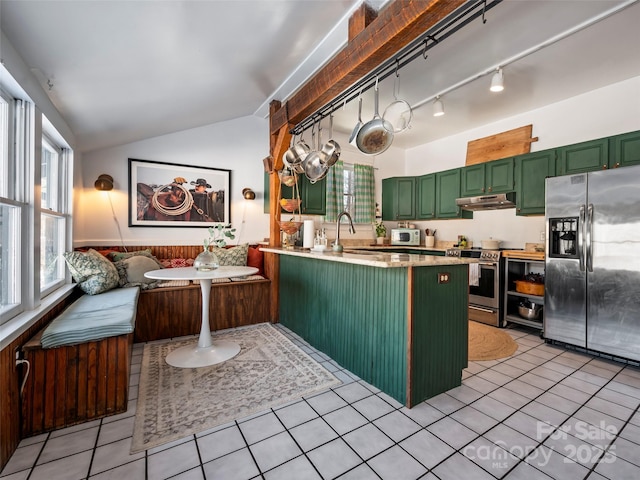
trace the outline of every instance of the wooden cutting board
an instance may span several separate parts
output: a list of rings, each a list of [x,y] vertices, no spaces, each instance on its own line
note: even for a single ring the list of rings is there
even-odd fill
[[[505,250],[501,252],[503,256],[511,258],[523,259],[528,260],[545,260],[545,253],[543,252],[528,251],[520,250]]]
[[[533,125],[527,125],[522,127],[468,142],[466,162],[467,166],[508,157],[522,154],[530,152],[531,143],[537,141],[537,137],[531,138]]]

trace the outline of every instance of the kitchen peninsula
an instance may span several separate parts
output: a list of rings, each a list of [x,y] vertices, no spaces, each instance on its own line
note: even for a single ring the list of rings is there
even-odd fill
[[[345,249],[342,253],[266,247],[262,251],[280,255],[280,322],[344,367],[408,407],[460,385],[462,370],[467,367],[468,333],[468,264],[477,260],[414,254],[386,253]]]

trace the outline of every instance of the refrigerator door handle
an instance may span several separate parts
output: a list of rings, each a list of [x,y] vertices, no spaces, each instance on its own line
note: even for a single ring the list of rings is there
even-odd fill
[[[585,205],[581,205],[579,211],[579,223],[577,243],[578,243],[579,270],[583,272],[585,269],[585,253],[584,230],[586,229],[585,224]]]
[[[588,272],[593,272],[593,238],[592,240],[593,232],[593,211],[594,209],[593,204],[589,204],[587,210],[587,224],[586,247],[586,267]]]

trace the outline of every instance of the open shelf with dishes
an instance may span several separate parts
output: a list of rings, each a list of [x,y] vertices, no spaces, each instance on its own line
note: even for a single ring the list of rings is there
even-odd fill
[[[510,322],[524,325],[542,330],[543,326],[544,306],[544,276],[545,264],[544,260],[521,259],[507,257],[505,263],[505,273],[504,318],[505,322]]]

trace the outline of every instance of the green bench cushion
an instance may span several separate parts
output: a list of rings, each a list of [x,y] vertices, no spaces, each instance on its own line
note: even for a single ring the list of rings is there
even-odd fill
[[[96,295],[84,295],[53,320],[45,330],[41,339],[42,348],[52,348],[64,345],[78,344],[124,334],[128,334],[134,331],[139,288],[135,287],[118,288]]]

